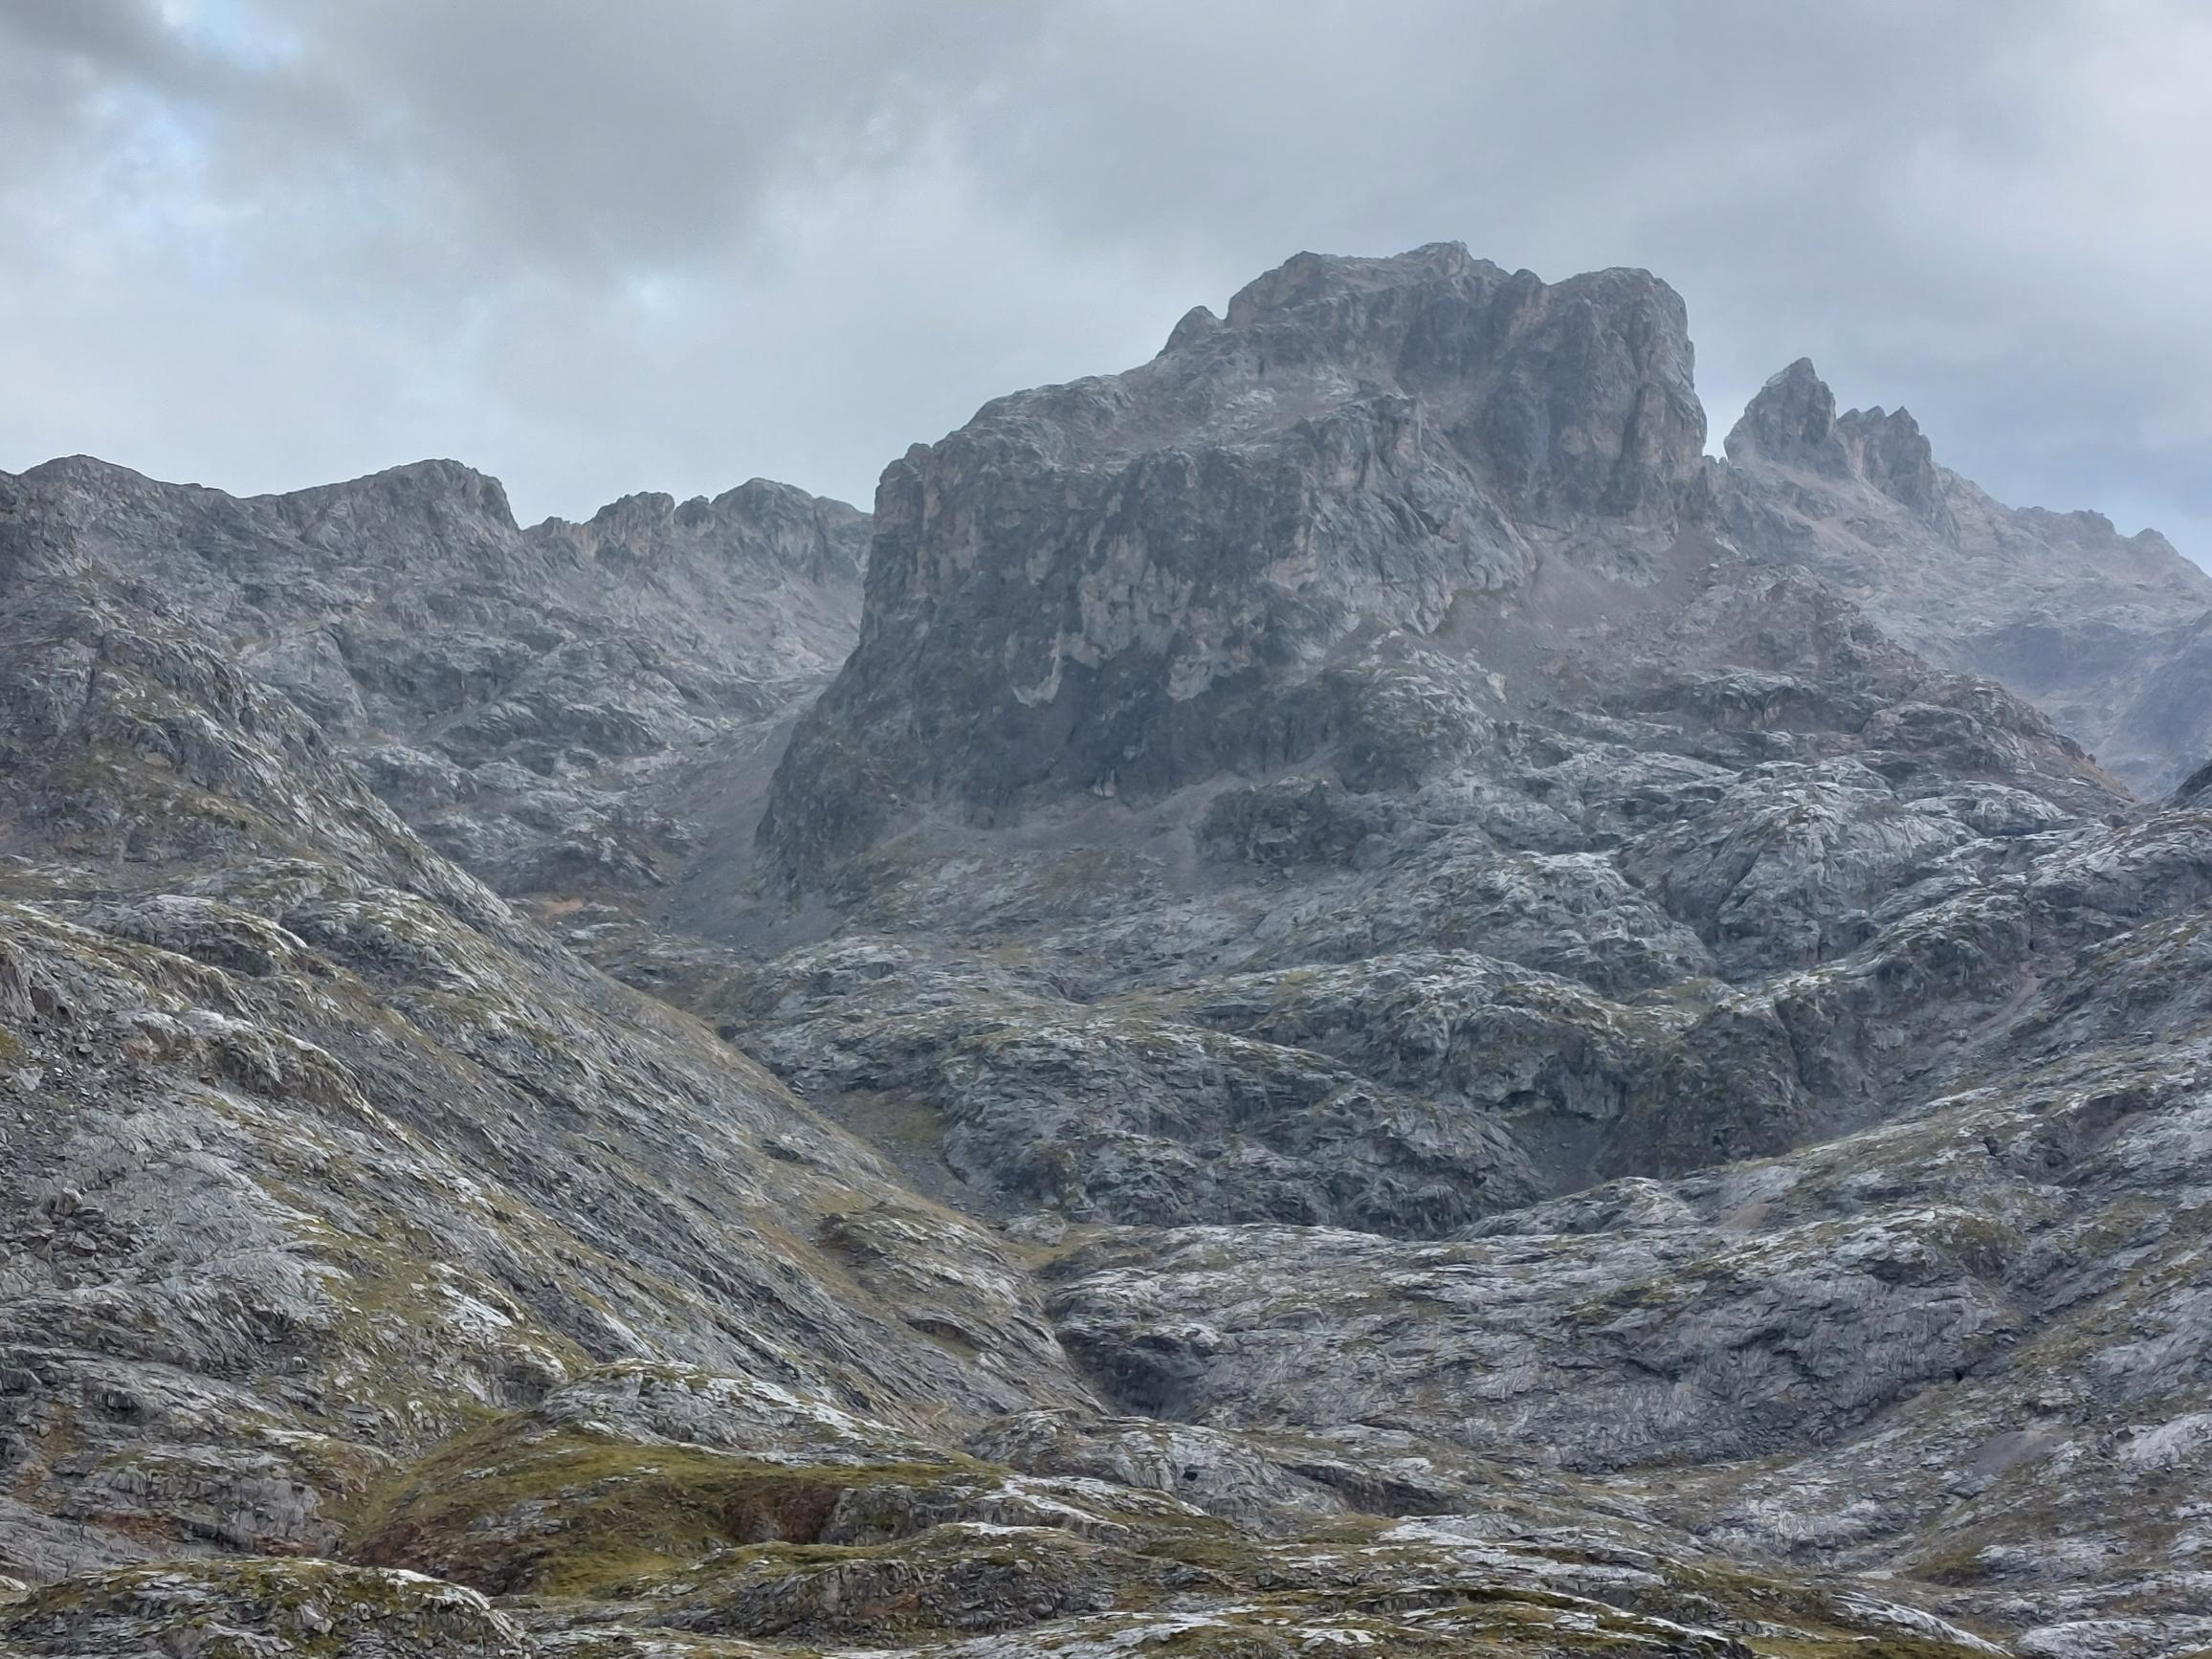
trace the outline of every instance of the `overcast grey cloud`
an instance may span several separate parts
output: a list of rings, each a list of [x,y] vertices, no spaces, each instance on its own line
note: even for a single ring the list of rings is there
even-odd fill
[[[579,514],[630,488],[713,491],[758,473],[866,501],[881,463],[1012,387],[1125,366],[1154,351],[1176,318],[1303,248],[1379,253],[1443,238],[1551,277],[1607,264],[1647,265],[1685,293],[1716,436],[1767,372],[1809,352],[1847,402],[1911,406],[1948,462],[2012,501],[2104,507],[2127,529],[2155,522],[2201,559],[2212,554],[2212,330],[2205,326],[2212,166],[2212,10],[2188,0],[2026,4],[1437,0],[0,0],[0,467],[77,450],[238,490],[293,487],[426,454],[455,454],[504,477],[522,514]]]

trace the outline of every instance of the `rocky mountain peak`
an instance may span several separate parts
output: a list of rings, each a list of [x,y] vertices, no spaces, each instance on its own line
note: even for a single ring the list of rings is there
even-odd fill
[[[797,738],[763,833],[771,845],[864,844],[897,811],[939,799],[994,816],[1054,796],[1160,792],[1205,774],[1261,736],[1262,705],[1362,628],[1436,630],[1463,595],[1519,587],[1549,550],[1582,539],[1621,550],[1666,543],[1704,480],[1703,428],[1682,300],[1648,273],[1614,269],[1550,284],[1438,243],[1386,259],[1299,255],[1239,291],[1223,319],[1189,313],[1159,357],[1127,372],[1019,393],[987,404],[968,426],[888,468],[878,493],[860,649]]]
[[[1313,374],[1400,391],[1433,410],[1453,448],[1513,512],[1548,524],[1587,513],[1667,516],[1696,471],[1705,434],[1704,412],[1695,395],[1686,310],[1678,295],[1647,272],[1615,268],[1547,284],[1530,271],[1508,272],[1455,243],[1436,243],[1387,259],[1300,254],[1249,284],[1230,300],[1223,328],[1187,342],[1260,380]]]
[[[1834,395],[1809,358],[1803,356],[1768,379],[1724,439],[1724,452],[1733,462],[1756,456],[1836,476],[1847,472],[1847,455],[1836,430],[1837,408]]]
[[[1229,328],[1248,328],[1271,313],[1292,311],[1359,294],[1373,295],[1410,288],[1427,288],[1483,277],[1503,277],[1505,273],[1493,263],[1474,258],[1461,242],[1439,242],[1388,257],[1345,257],[1303,252],[1250,282],[1231,299],[1226,317]]]
[[[18,557],[57,568],[102,564],[114,575],[150,581],[180,603],[188,592],[248,582],[258,605],[287,598],[312,609],[326,608],[331,599],[320,586],[346,570],[392,582],[416,569],[503,575],[519,533],[500,481],[452,460],[424,460],[341,482],[288,493],[241,498],[199,485],[168,483],[92,457],[73,456],[44,463],[14,478],[0,508],[0,537]]]
[[[1738,465],[1765,462],[1831,478],[1864,482],[1940,528],[1949,525],[1942,482],[1929,442],[1911,414],[1902,408],[1891,413],[1879,407],[1838,413],[1835,397],[1808,358],[1800,358],[1767,381],[1723,442],[1728,458]]]
[[[721,749],[744,757],[846,656],[856,630],[867,518],[848,506],[762,479],[680,506],[665,492],[627,495],[578,525],[556,520],[520,531],[498,480],[451,460],[428,460],[288,495],[238,498],[76,457],[0,480],[0,588],[68,606],[86,590],[132,599],[229,645],[248,674],[283,695],[442,851],[510,891],[587,884],[625,892],[653,886],[692,844],[691,801],[726,785],[701,780]]]
[[[652,564],[663,569],[690,560],[840,587],[857,587],[866,545],[867,517],[852,507],[770,480],[757,478],[714,498],[695,497],[679,503],[666,492],[646,492],[624,496],[579,523],[552,517],[527,532],[532,543],[597,562],[612,570]]]
[[[1867,409],[1847,411],[1838,422],[1858,472],[1869,484],[1940,528],[1949,525],[1942,478],[1933,457],[1932,447],[1912,415],[1903,407],[1889,412],[1876,406]]]
[[[498,479],[452,459],[428,459],[397,466],[342,483],[248,499],[267,504],[279,515],[328,540],[343,540],[351,530],[366,541],[402,526],[433,538],[447,539],[458,534],[511,536],[519,529],[503,486]],[[206,492],[210,498],[222,499],[218,492]]]
[[[1177,323],[1162,349],[1162,354],[1180,350],[1222,327],[1222,320],[1207,306],[1201,304],[1192,307]]]

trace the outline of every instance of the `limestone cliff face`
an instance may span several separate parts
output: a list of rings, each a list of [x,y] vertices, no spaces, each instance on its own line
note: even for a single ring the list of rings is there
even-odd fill
[[[1023,393],[989,404],[967,427],[894,463],[880,484],[861,642],[852,661],[798,733],[762,833],[788,870],[816,869],[935,802],[987,821],[1056,794],[1152,795],[1237,759],[1293,752],[1312,740],[1275,700],[1363,625],[1431,630],[1462,594],[1516,587],[1548,545],[1602,525],[1632,541],[1663,540],[1700,483],[1704,430],[1681,300],[1646,273],[1610,270],[1550,286],[1439,244],[1387,260],[1299,256],[1239,292],[1222,321],[1194,311],[1156,360],[1126,373]]]
[[[1612,271],[1549,287],[1437,247],[1387,260],[1296,259],[1238,294],[1224,320],[1192,312],[1156,361],[1124,375],[1010,396],[885,474],[859,647],[800,725],[779,770],[760,840],[836,938],[777,964],[735,964],[702,1006],[810,1098],[922,1103],[932,1118],[898,1131],[941,1152],[915,1173],[989,1213],[1035,1206],[1113,1223],[1297,1220],[1425,1237],[1603,1176],[1670,1176],[1727,1156],[1777,1152],[1865,1117],[1881,1061],[1854,1031],[1815,1066],[1790,1055],[1790,1014],[1640,1015],[1604,1000],[1814,968],[1877,939],[1885,905],[1918,909],[1963,850],[2118,810],[2120,793],[2049,720],[1996,685],[1947,672],[1901,647],[1837,587],[1729,541],[1738,501],[1909,481],[1903,416],[1839,419],[1809,365],[1773,387],[1746,429],[1782,460],[1722,470],[1704,457],[1679,301],[1648,276]],[[1292,1018],[1313,973],[1350,963],[1327,1005]]]

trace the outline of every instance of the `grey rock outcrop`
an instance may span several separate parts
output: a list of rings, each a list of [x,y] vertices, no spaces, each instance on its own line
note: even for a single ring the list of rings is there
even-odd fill
[[[1862,482],[1906,507],[1941,536],[1955,537],[1958,529],[1945,504],[1943,481],[1935,464],[1932,447],[1911,415],[1902,409],[1891,414],[1878,407],[1837,413],[1834,397],[1808,359],[1800,359],[1767,382],[1724,440],[1729,460],[1744,466],[1757,461]]]
[[[1297,760],[1351,719],[1314,672],[1364,623],[1434,630],[1461,593],[1513,587],[1527,579],[1541,547],[1597,518],[1662,538],[1701,478],[1703,430],[1681,300],[1646,273],[1614,270],[1550,287],[1440,244],[1389,261],[1298,257],[1238,293],[1218,328],[1181,327],[1160,358],[1129,373],[999,399],[959,432],[893,465],[879,489],[863,637],[852,660],[799,728],[761,833],[786,873],[815,876],[938,804],[982,822],[1016,815],[1030,802],[1083,791],[1148,799],[1227,765]],[[1303,680],[1313,693],[1283,705],[1285,686]]]
[[[1294,259],[1130,374],[1011,397],[885,474],[860,647],[800,723],[760,830],[776,873],[827,898],[844,937],[759,964],[629,963],[831,1110],[905,1148],[908,1175],[982,1214],[1052,1208],[1082,1222],[1294,1221],[1425,1237],[1607,1175],[1672,1175],[1722,1158],[1773,1153],[1867,1121],[1888,1074],[1855,1009],[1760,983],[1846,958],[1915,912],[1957,900],[2024,837],[2065,831],[2122,807],[2118,787],[2032,706],[1903,650],[1832,586],[1726,545],[1693,405],[1679,301],[1641,274],[1611,272],[1549,288],[1434,247],[1388,261]],[[1796,469],[1812,457],[1852,487],[1910,487],[1894,417],[1841,420],[1807,365],[1771,387],[1749,428]],[[1315,446],[1318,431],[1368,433],[1385,405],[1406,440],[1340,468]],[[1524,468],[1501,432],[1540,403],[1557,445]],[[1992,978],[1942,1006],[1985,1009],[2012,982]],[[777,940],[774,890],[737,937]]]

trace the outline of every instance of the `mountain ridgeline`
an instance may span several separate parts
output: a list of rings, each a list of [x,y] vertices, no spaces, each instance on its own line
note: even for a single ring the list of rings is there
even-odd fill
[[[960,431],[892,465],[880,489],[862,647],[798,732],[762,834],[780,870],[807,877],[939,802],[988,822],[1033,800],[1093,788],[1158,795],[1226,767],[1296,763],[1331,741],[1346,715],[1301,692],[1346,643],[1380,627],[1432,640],[1460,606],[1471,633],[1504,612],[1517,623],[1498,652],[1539,650],[1583,599],[1641,597],[1688,560],[1811,572],[1938,667],[2014,679],[2134,785],[2168,788],[2198,763],[2173,714],[2076,684],[2084,655],[2182,657],[2212,597],[2212,582],[2152,533],[2126,540],[2093,518],[2011,513],[1940,469],[1908,413],[1847,411],[1803,360],[1770,382],[1728,436],[1728,464],[1708,463],[1683,303],[1645,272],[1610,271],[1549,286],[1440,245],[1386,261],[1299,257],[1239,293],[1224,321],[1194,311],[1157,360],[1131,372],[1001,398]]]
[[[2177,1656],[2212,1648],[2212,580],[2154,533],[1997,501],[1950,471],[1905,410],[1842,409],[1809,362],[1783,368],[1709,454],[1684,302],[1643,271],[1542,281],[1439,244],[1388,259],[1300,255],[1180,324],[1149,364],[1002,398],[885,470],[872,516],[770,482],[520,527],[496,481],[446,461],[286,496],[239,498],[77,457],[0,477],[0,1655],[1084,1655],[1506,1654]]]

